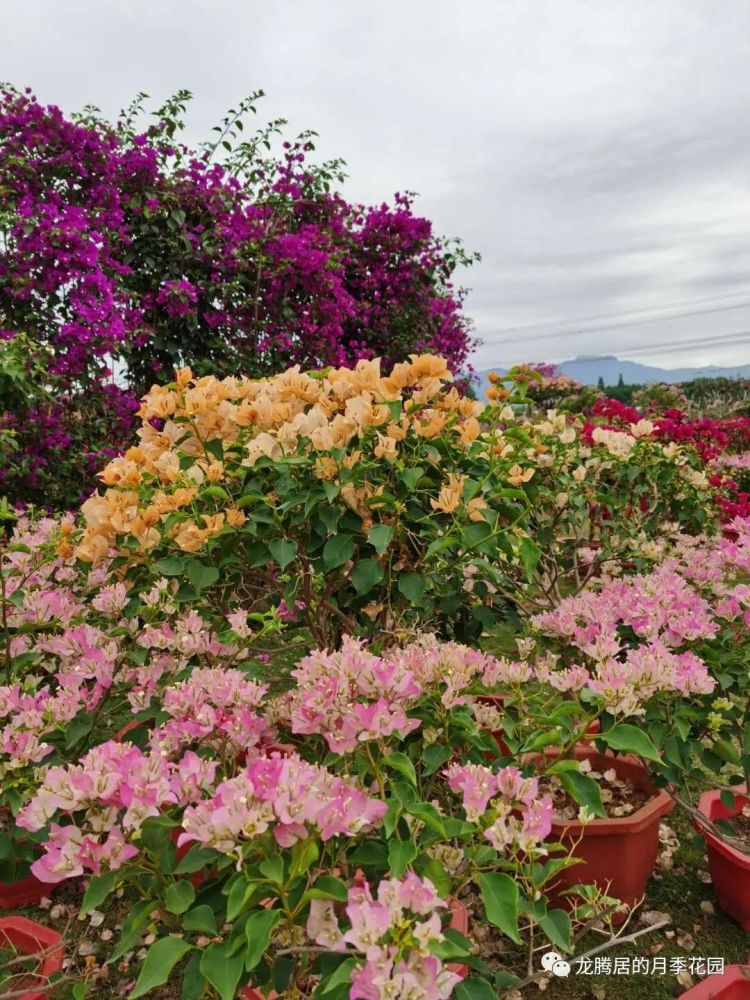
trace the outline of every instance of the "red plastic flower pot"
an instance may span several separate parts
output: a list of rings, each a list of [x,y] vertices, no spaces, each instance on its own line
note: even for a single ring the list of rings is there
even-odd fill
[[[21,955],[33,956],[42,952],[37,968],[34,972],[20,974],[5,985],[8,990],[14,992],[28,988],[28,992],[24,992],[18,1000],[47,1000],[48,994],[46,989],[40,989],[51,975],[62,970],[64,954],[64,947],[62,936],[56,931],[23,917],[11,917],[0,917],[0,948],[9,949]]]
[[[467,907],[460,901],[451,897],[448,902],[451,914],[451,919],[448,926],[468,938],[469,928],[469,915]],[[468,974],[468,966],[456,963],[450,963],[447,969],[463,978]]]
[[[748,1000],[750,996],[750,966],[731,965],[726,967],[724,973],[720,975],[711,975],[682,994],[683,1000],[727,1000]]]
[[[595,883],[601,890],[632,907],[642,899],[658,853],[660,820],[672,811],[675,803],[666,791],[660,789],[644,805],[629,816],[593,819],[585,825],[576,820],[554,819],[549,840],[567,843],[578,841],[572,854],[583,862],[561,872],[557,880],[550,886],[553,896],[577,884]],[[629,779],[638,791],[654,793],[654,785],[645,768],[635,757],[600,755],[595,750],[580,746],[575,751],[576,760],[589,760],[596,770],[614,769],[620,779]]]
[[[709,868],[719,907],[740,924],[744,930],[750,931],[750,856],[729,845],[709,831],[695,824],[706,840]],[[700,797],[698,807],[701,813],[713,821],[731,818],[739,813],[750,800],[744,785],[736,788],[734,809],[730,809],[721,801],[719,789],[708,791]]]
[[[45,897],[50,897],[56,886],[52,884],[42,882],[33,875],[31,875],[12,883],[0,883],[0,909],[14,909],[21,906],[38,904]]]

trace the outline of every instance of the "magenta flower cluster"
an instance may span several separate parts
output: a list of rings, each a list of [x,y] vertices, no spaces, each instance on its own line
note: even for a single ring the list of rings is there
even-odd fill
[[[69,120],[58,107],[41,105],[32,95],[7,88],[0,92],[0,204],[7,223],[0,258],[0,325],[4,338],[24,331],[49,352],[49,375],[58,380],[57,403],[41,407],[46,429],[36,446],[20,434],[33,459],[21,464],[20,484],[7,475],[5,489],[37,486],[40,467],[50,472],[55,455],[79,444],[69,430],[77,409],[65,396],[80,400],[93,387],[100,393],[114,372],[138,395],[172,366],[190,364],[198,373],[264,375],[298,363],[304,368],[351,364],[362,358],[382,357],[386,365],[427,350],[446,358],[455,374],[462,370],[472,345],[467,322],[461,311],[462,294],[450,282],[456,263],[468,260],[458,246],[435,237],[430,222],[413,214],[410,196],[396,195],[393,205],[357,206],[331,190],[329,173],[309,163],[310,138],[287,143],[279,159],[246,163],[241,174],[172,141],[180,122],[168,116],[138,135],[128,122],[112,124],[91,117]],[[109,385],[108,394],[121,397],[88,449],[97,457],[105,444],[118,447],[132,411],[130,397]],[[0,425],[17,426],[26,417],[9,413]]]

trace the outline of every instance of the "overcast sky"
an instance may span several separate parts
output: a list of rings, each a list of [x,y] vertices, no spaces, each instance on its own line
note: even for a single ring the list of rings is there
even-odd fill
[[[419,192],[418,210],[432,218],[439,233],[459,236],[484,259],[463,277],[471,292],[466,305],[483,343],[475,360],[479,367],[603,352],[659,365],[750,363],[750,0],[360,0],[1,0],[0,76],[70,111],[92,102],[113,115],[140,89],[158,99],[183,86],[196,93],[188,139],[201,140],[227,107],[257,87],[269,94],[260,109],[269,117],[286,116],[293,130],[310,127],[320,132],[320,154],[343,156],[349,164],[348,196],[369,201],[387,200],[396,189]]]

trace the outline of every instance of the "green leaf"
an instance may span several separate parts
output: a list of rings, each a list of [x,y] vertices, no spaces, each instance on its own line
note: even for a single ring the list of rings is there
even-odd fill
[[[163,813],[158,816],[147,818],[141,827],[141,842],[144,848],[151,853],[158,862],[163,874],[173,874],[176,860],[176,848],[171,836],[171,832],[178,824]]]
[[[420,873],[431,881],[439,896],[446,896],[450,891],[453,884],[453,877],[449,874],[441,863],[434,858],[430,858],[426,864],[420,864]]]
[[[88,991],[88,984],[84,982],[78,982],[73,987],[71,993],[73,1000],[84,1000]]]
[[[401,752],[395,752],[383,758],[383,764],[403,775],[415,788],[417,784],[417,780],[414,765],[409,757],[405,754]]]
[[[446,832],[444,822],[444,818],[441,814],[432,804],[423,802],[416,801],[405,804],[406,811],[411,815],[419,819],[428,827],[444,837],[446,836]]]
[[[368,541],[375,549],[378,554],[382,554],[387,549],[391,542],[394,535],[394,526],[382,524],[376,524],[368,531]]]
[[[434,773],[444,763],[450,759],[454,752],[452,748],[435,743],[424,747],[421,755],[425,765],[424,770],[424,774],[428,775]]]
[[[720,801],[728,810],[734,811],[736,802],[736,798],[734,793],[726,789],[720,791]]]
[[[422,467],[415,467],[413,468],[405,469],[401,475],[401,480],[406,486],[409,491],[413,491],[419,481],[425,475],[425,469]]]
[[[101,876],[94,876],[91,878],[81,904],[81,913],[84,914],[98,907],[114,889],[117,884],[119,872],[111,871]]]
[[[293,878],[305,873],[310,867],[319,857],[319,849],[315,839],[308,839],[304,841],[299,841],[293,846],[290,867],[290,877]]]
[[[269,544],[269,549],[274,558],[279,565],[282,571],[295,559],[298,551],[297,541],[277,538],[273,538]]]
[[[199,593],[216,583],[220,575],[219,571],[216,567],[193,561],[188,565],[187,575],[190,582],[196,591]]]
[[[183,929],[212,935],[216,934],[217,930],[215,915],[211,907],[205,904],[201,904],[185,913],[182,923]]]
[[[327,540],[323,549],[323,567],[326,572],[337,568],[348,562],[353,556],[355,544],[354,536],[346,534],[336,534]]]
[[[174,874],[191,874],[207,867],[216,860],[218,856],[216,851],[210,848],[204,848],[194,843],[175,868]]]
[[[644,731],[632,725],[623,723],[617,725],[596,737],[602,739],[613,749],[636,755],[644,759],[659,762],[661,759],[657,750],[650,738]]]
[[[234,1000],[237,988],[243,969],[243,957],[241,953],[233,956],[229,955],[226,942],[212,944],[205,950],[201,959],[199,968],[202,975],[214,988],[222,1000]]]
[[[567,770],[560,773],[559,778],[563,787],[576,802],[587,807],[595,816],[606,817],[606,813],[602,804],[599,786],[594,780],[587,775],[574,770]]]
[[[368,840],[358,845],[354,850],[349,857],[350,861],[365,868],[378,868],[387,869],[387,850],[385,844],[379,841]]]
[[[168,980],[173,968],[193,947],[190,943],[180,938],[170,935],[155,942],[150,946],[134,988],[128,995],[131,1000],[135,1000],[155,988],[164,984]]]
[[[172,883],[168,886],[165,894],[166,909],[171,913],[178,915],[184,913],[191,906],[195,899],[195,889],[189,880],[181,880]]]
[[[164,576],[179,576],[184,574],[185,570],[185,560],[176,556],[168,556],[158,561],[154,564],[154,569],[157,574]]]
[[[487,980],[475,976],[471,976],[464,979],[455,986],[452,996],[457,1000],[497,1000],[497,993]]]
[[[237,877],[233,878],[227,895],[226,912],[226,917],[229,922],[234,921],[239,914],[243,911],[246,905],[261,883],[251,880],[243,873],[239,873]]]
[[[281,920],[282,914],[280,910],[267,910],[263,909],[250,915],[245,925],[245,933],[248,945],[244,957],[245,967],[248,972],[258,965],[269,945],[272,932],[277,923]]]
[[[541,551],[530,537],[523,537],[519,545],[519,552],[528,582],[532,582],[533,580],[537,565],[541,556]]]
[[[129,912],[123,923],[120,937],[110,957],[110,961],[114,962],[127,952],[132,949],[140,938],[152,912],[157,909],[159,904],[156,900],[144,900],[135,904]]]
[[[277,854],[267,856],[260,864],[258,869],[264,877],[280,885],[284,882],[284,860],[282,856]]]
[[[307,893],[308,898],[327,899],[333,899],[344,903],[348,898],[348,888],[346,883],[340,878],[330,875],[322,875],[317,880],[313,886]]]
[[[295,958],[289,955],[275,958],[271,971],[271,982],[275,991],[282,994],[287,990],[292,975],[296,966]]]
[[[568,913],[560,909],[551,909],[539,922],[541,928],[549,940],[566,952],[572,952],[571,939],[571,922]]]
[[[409,865],[414,861],[418,853],[417,849],[413,842],[407,841],[392,840],[389,842],[388,859],[389,867],[391,875],[396,878],[401,878]]]
[[[521,944],[518,927],[519,897],[518,883],[508,875],[503,873],[480,873],[477,877],[480,887],[488,920],[516,943]]]
[[[184,971],[182,981],[181,1000],[201,1000],[204,994],[206,986],[206,982],[200,971],[200,964],[202,957],[202,952],[197,952],[191,956],[187,963]]]
[[[401,573],[398,578],[398,589],[401,594],[415,606],[420,606],[423,600],[426,586],[426,582],[420,574],[414,573]]]
[[[356,590],[359,595],[364,595],[368,593],[383,579],[384,573],[383,567],[374,559],[361,559],[357,563],[352,573],[352,582]]]
[[[351,975],[357,965],[357,960],[350,958],[342,962],[328,978],[322,981],[316,992],[320,995],[324,995],[334,990],[335,988],[349,983],[351,979]]]
[[[740,755],[737,749],[731,741],[727,739],[719,739],[714,742],[712,750],[723,762],[738,765],[740,762]]]
[[[65,729],[65,743],[66,749],[70,749],[86,737],[92,731],[94,719],[93,715],[84,712],[79,714],[69,722]]]

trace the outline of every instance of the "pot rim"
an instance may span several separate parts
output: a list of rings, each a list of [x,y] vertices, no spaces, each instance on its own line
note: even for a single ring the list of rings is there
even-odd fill
[[[582,833],[586,836],[609,836],[617,834],[636,834],[670,813],[674,809],[675,803],[673,799],[665,789],[657,789],[655,794],[635,812],[623,817],[595,817],[585,824],[576,819],[552,818],[552,831],[559,836],[579,835]],[[593,748],[581,746],[575,748],[575,759],[596,759],[607,762],[617,770],[618,761],[637,766],[646,776],[649,784],[653,790],[653,783],[648,775],[648,771],[640,759],[631,755],[619,755],[601,754]]]
[[[682,995],[689,1000],[720,1000],[722,993],[726,988],[739,983],[750,985],[750,965],[727,965],[723,974],[708,976]]]
[[[742,852],[708,830],[696,823],[696,827],[709,845],[740,868],[750,872],[750,855]],[[709,819],[712,819],[711,808],[716,802],[720,802],[721,789],[712,789],[705,792],[699,797],[698,810]],[[750,803],[750,795],[745,785],[736,786],[735,793]]]

